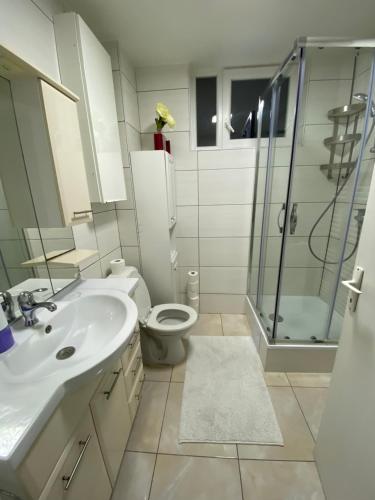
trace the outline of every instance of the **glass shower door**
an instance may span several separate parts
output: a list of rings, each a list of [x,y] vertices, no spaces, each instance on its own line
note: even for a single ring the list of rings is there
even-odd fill
[[[253,253],[253,262],[259,261],[256,291],[256,307],[270,338],[274,335],[275,318],[277,314],[277,303],[282,245],[286,212],[287,191],[292,147],[293,128],[299,63],[299,58],[294,55],[281,73],[262,97],[261,106],[259,117],[261,124],[262,135],[268,138],[268,147],[266,161],[259,164],[259,178],[258,185],[264,185],[264,192],[257,198],[257,203],[262,204],[262,209],[257,205],[257,216],[255,222],[254,247],[259,249],[259,254]]]

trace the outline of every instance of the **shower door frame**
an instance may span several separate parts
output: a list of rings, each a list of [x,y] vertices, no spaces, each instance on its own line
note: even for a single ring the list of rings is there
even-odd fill
[[[299,62],[294,114],[291,150],[289,166],[281,244],[275,299],[274,318],[278,318],[280,306],[281,290],[283,279],[286,243],[288,237],[292,193],[295,165],[297,134],[300,118],[300,113],[302,106],[306,64],[305,66],[306,48],[310,47],[353,48],[375,48],[375,39],[354,40],[347,38],[326,38],[304,37],[296,40],[294,47],[272,79],[264,94],[272,90],[271,116],[276,117],[276,109],[275,86],[279,77],[284,73],[289,64],[299,56]],[[273,169],[272,161],[274,153],[272,146],[274,127],[274,118],[271,123],[267,155],[266,176],[264,194],[258,276],[256,294],[255,310],[260,317],[263,295],[266,252],[266,241],[269,224],[269,203],[270,199]],[[356,163],[356,175],[352,193],[352,201],[349,211],[340,256],[339,266],[336,274],[334,291],[329,306],[329,313],[326,324],[325,339],[328,340],[333,314],[334,307],[341,276],[354,199],[359,178],[361,162],[365,145],[369,113],[370,113],[371,100],[369,100],[366,109],[364,132],[359,153]],[[251,229],[249,263],[249,270],[253,270],[253,245],[255,234],[255,221],[257,194],[258,186],[257,186],[260,156],[260,146],[261,126],[258,125],[258,136],[256,156],[256,171],[253,198],[252,224]],[[277,339],[277,331],[278,321],[273,321],[271,336],[262,318],[259,319],[264,328],[266,336],[271,343],[275,344]],[[375,71],[375,50],[374,52],[371,73],[368,90],[368,96],[374,87]],[[289,345],[313,345],[310,341],[300,341],[285,342]],[[262,113],[258,113],[258,123],[262,120]],[[248,283],[248,293],[250,290],[250,277]],[[250,295],[248,300],[252,301]]]

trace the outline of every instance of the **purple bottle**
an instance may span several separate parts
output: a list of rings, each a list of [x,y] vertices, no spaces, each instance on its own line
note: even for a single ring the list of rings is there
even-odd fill
[[[8,325],[7,318],[0,304],[0,353],[8,351],[15,343],[13,335],[10,326]]]

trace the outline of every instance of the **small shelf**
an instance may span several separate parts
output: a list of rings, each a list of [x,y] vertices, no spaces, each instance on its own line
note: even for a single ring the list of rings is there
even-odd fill
[[[366,104],[364,103],[356,103],[352,104],[339,107],[334,108],[328,111],[328,118],[332,119],[341,118],[345,118],[357,115],[364,111],[366,108]]]
[[[46,256],[40,256],[35,258],[21,263],[22,267],[31,267],[44,266],[47,264],[51,264],[55,267],[77,267],[85,261],[90,258],[98,254],[98,250],[84,249],[76,249],[65,253],[61,254],[61,251],[55,251],[47,253]]]
[[[335,136],[329,137],[325,139],[324,138],[324,143],[326,146],[339,145],[343,145],[353,143],[358,143],[361,138],[361,134],[359,133],[355,133],[357,134],[346,134]]]

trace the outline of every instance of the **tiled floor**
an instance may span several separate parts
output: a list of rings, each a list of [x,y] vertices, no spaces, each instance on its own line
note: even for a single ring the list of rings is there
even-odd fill
[[[185,367],[185,363],[173,368],[146,369],[146,376],[141,401],[121,468],[112,500],[323,500],[324,498],[313,457],[313,449],[326,397],[330,378],[328,374],[268,373],[265,377],[284,438],[285,447],[250,445],[178,444],[178,433]],[[251,335],[245,316],[228,314],[201,314],[198,322],[191,331],[191,335]]]

